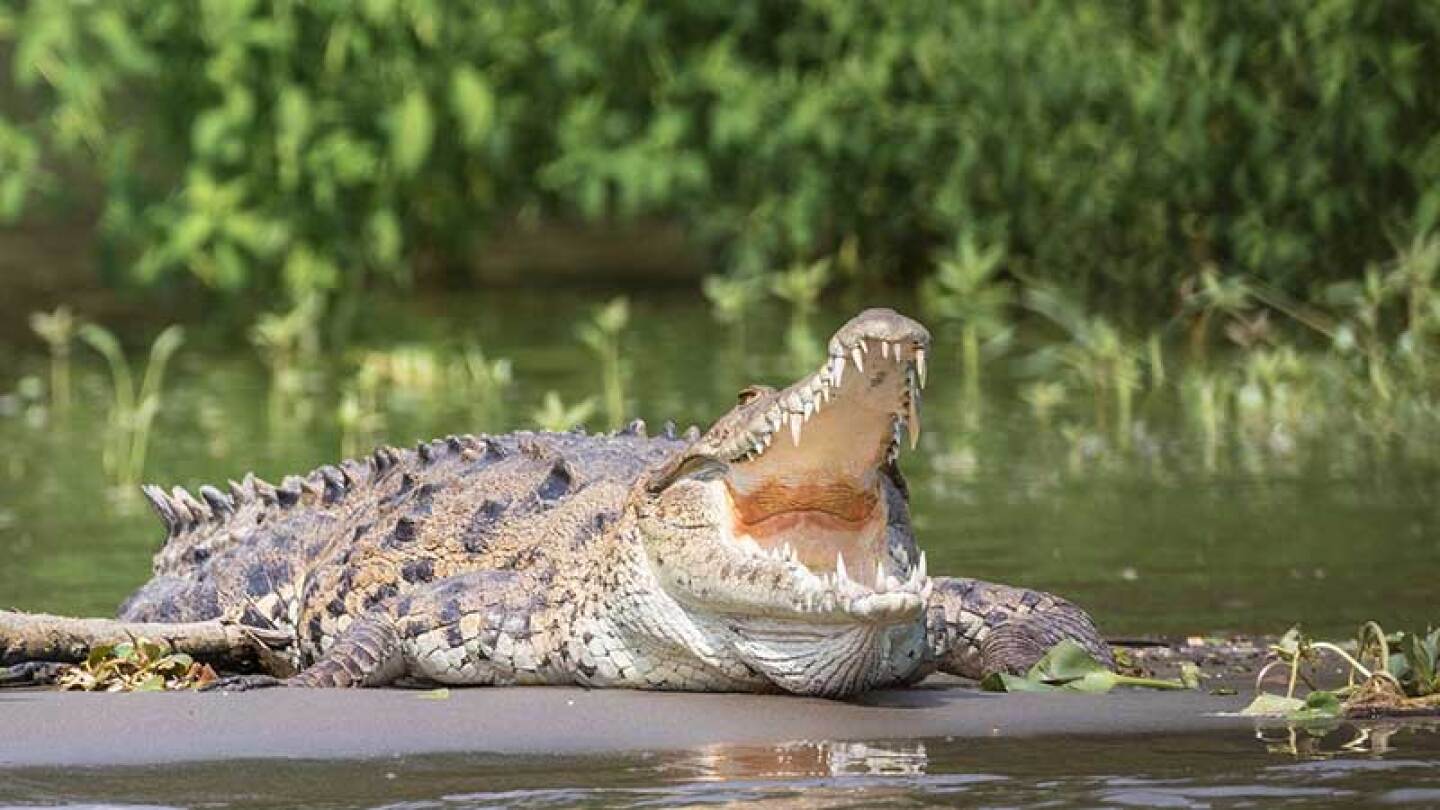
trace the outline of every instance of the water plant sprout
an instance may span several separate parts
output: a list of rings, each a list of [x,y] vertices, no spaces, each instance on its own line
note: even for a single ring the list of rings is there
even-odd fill
[[[629,303],[625,297],[621,296],[613,299],[593,312],[590,320],[579,325],[577,332],[581,340],[600,362],[602,397],[607,420],[611,427],[619,427],[626,420],[625,408],[624,371],[621,353],[621,336],[629,323]]]
[[[137,391],[131,367],[117,338],[102,326],[86,323],[79,328],[79,338],[105,358],[113,385],[103,460],[106,471],[117,490],[132,491],[139,484],[143,474],[153,421],[162,404],[164,375],[170,360],[183,341],[183,330],[177,326],[169,326],[157,336],[151,346],[147,363]]]
[[[32,313],[30,317],[31,328],[47,345],[50,358],[50,383],[49,387],[51,408],[56,417],[63,419],[68,413],[71,399],[71,347],[79,324],[68,307],[61,305],[50,313],[40,312]]]

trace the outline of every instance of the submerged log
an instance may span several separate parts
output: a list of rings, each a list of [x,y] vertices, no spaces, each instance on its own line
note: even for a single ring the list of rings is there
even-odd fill
[[[7,611],[0,611],[0,667],[36,661],[76,663],[83,662],[94,648],[143,638],[162,645],[170,652],[184,652],[198,660],[231,670],[263,669],[274,657],[274,651],[288,647],[291,642],[290,635],[280,631],[250,627],[223,620],[171,623],[129,622],[100,618],[78,618]]]

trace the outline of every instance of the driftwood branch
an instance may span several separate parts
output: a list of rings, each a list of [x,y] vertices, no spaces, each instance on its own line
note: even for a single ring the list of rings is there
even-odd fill
[[[167,647],[169,652],[184,652],[199,660],[230,669],[250,669],[267,664],[273,657],[273,651],[287,647],[292,642],[288,634],[274,630],[253,628],[221,620],[178,623],[145,623],[96,618],[74,618],[43,614],[0,611],[0,667],[34,661],[83,662],[94,647],[144,638]]]

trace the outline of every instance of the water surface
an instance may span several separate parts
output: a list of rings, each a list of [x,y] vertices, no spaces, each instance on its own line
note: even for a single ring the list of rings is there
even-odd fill
[[[1258,733],[966,740],[801,742],[780,746],[715,746],[690,752],[648,752],[600,757],[522,757],[432,756],[346,762],[256,761],[182,766],[0,773],[0,798],[16,805],[245,808],[327,807],[336,809],[475,810],[494,808],[750,806],[824,808],[918,807],[940,805],[1078,807],[1276,807],[1432,806],[1440,801],[1440,735],[1433,726],[1339,728],[1323,733],[1275,729]]]

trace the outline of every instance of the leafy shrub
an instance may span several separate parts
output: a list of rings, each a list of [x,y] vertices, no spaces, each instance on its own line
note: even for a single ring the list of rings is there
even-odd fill
[[[849,244],[872,274],[916,273],[961,231],[1003,249],[1016,272],[1160,302],[1178,277],[1210,261],[1297,291],[1317,276],[1338,277],[1440,222],[1440,49],[1440,4],[1343,0],[1237,3],[1053,0],[854,4],[846,0],[480,3],[427,0],[108,0],[95,4],[33,0],[0,4],[0,46],[11,58],[0,130],[0,215],[18,217],[39,192],[64,192],[62,166],[87,171],[103,187],[102,227],[139,283],[185,273],[220,291],[334,290],[403,282],[415,261],[460,266],[486,232],[519,215],[606,221],[652,215],[681,220],[724,266],[750,274],[832,253]]]

